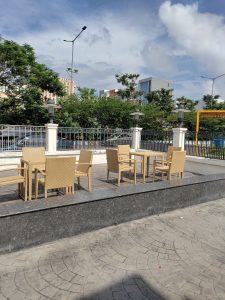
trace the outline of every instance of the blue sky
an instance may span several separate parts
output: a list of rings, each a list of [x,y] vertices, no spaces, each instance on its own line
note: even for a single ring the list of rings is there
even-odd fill
[[[115,81],[115,74],[130,73],[139,73],[141,78],[153,76],[171,81],[174,88],[174,97],[184,96],[194,99],[200,99],[203,94],[211,93],[212,80],[202,80],[201,75],[212,77],[225,73],[225,1],[219,0],[180,1],[146,0],[56,0],[52,1],[48,0],[0,0],[0,25],[2,37],[16,41],[21,44],[26,43],[32,45],[35,50],[38,61],[45,64],[57,72],[63,77],[68,77],[65,69],[71,65],[71,45],[62,41],[65,39],[71,39],[77,35],[83,26],[88,27],[75,42],[74,53],[74,64],[78,71],[74,76],[78,86],[94,88],[98,91],[102,89],[111,89],[121,87]],[[215,91],[225,100],[225,76],[215,80]]]

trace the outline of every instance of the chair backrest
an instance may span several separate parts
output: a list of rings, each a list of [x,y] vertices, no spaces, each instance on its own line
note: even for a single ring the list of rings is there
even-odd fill
[[[130,155],[130,145],[118,145],[118,151],[119,159],[122,160],[126,160],[130,158],[129,153]]]
[[[45,184],[47,189],[56,188],[61,188],[71,186],[74,184],[75,162],[75,157],[47,157],[46,160],[46,170],[45,168],[46,175]]]
[[[186,155],[186,151],[173,151],[172,154],[170,169],[170,173],[174,173],[183,172],[184,168],[185,161]]]
[[[23,147],[22,150],[22,159],[27,160],[25,161],[36,162],[45,162],[45,148],[43,147]]]
[[[119,172],[118,154],[118,149],[106,149],[106,153],[107,165],[108,170],[114,172]]]
[[[169,161],[171,161],[172,156],[172,152],[175,151],[181,151],[182,150],[181,147],[169,146],[168,147],[166,160]]]
[[[81,149],[80,152],[79,161],[78,165],[77,170],[85,173],[88,173],[88,171],[90,167],[92,164],[93,155],[93,151],[89,150],[87,150]]]

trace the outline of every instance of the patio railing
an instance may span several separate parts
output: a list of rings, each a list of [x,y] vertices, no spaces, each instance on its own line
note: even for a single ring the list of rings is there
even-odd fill
[[[62,127],[58,127],[58,139],[57,148],[58,150],[77,149],[85,148],[90,149],[104,149],[110,147],[115,147],[119,144],[130,144],[131,146],[132,140],[132,134],[131,130],[127,129],[119,129],[97,128],[84,128]]]
[[[186,149],[188,155],[196,156],[201,157],[219,159],[224,160],[225,158],[225,147],[224,149],[225,143],[224,144],[225,139],[225,133],[223,132],[200,132],[198,136],[198,143],[196,144],[195,136],[195,132],[191,132],[189,130],[186,134],[185,139],[185,151]]]
[[[143,149],[159,151],[166,152],[169,145],[172,145],[173,141],[173,134],[172,130],[163,131],[159,132],[151,130],[144,130],[143,132],[142,130],[141,141],[141,148]]]
[[[46,130],[45,126],[32,126],[12,125],[0,125],[0,152],[6,151],[10,152],[11,151],[19,151],[24,147],[33,147],[44,146],[45,148],[46,140]]]

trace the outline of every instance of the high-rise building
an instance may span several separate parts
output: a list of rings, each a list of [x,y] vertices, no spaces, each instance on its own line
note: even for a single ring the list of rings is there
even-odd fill
[[[63,84],[64,88],[65,91],[67,95],[70,95],[71,91],[71,80],[66,78],[59,78],[60,82]],[[43,94],[43,98],[46,99],[53,99],[56,103],[57,99],[57,96],[55,94],[51,93],[48,91],[44,91]],[[76,81],[72,80],[72,92],[73,96],[75,92],[75,82]]]
[[[148,102],[146,101],[144,96],[149,93],[153,91],[164,89],[169,90],[171,90],[171,94],[172,92],[172,91],[171,83],[167,80],[157,79],[159,78],[148,77],[150,78],[147,78],[139,80],[138,88],[141,93],[142,91],[143,95],[141,97],[141,101],[144,102]]]

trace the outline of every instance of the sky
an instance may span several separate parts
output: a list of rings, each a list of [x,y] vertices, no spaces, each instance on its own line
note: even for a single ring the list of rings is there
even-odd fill
[[[140,78],[153,77],[169,80],[172,84],[175,98],[183,96],[195,100],[201,99],[204,94],[211,94],[212,80],[200,78],[204,76],[211,78],[216,77],[225,73],[225,0],[201,0],[197,1],[187,0],[172,1],[157,0],[20,0],[0,0],[0,33],[3,38],[15,41],[21,44],[28,43],[34,48],[38,62],[43,63],[55,71],[62,77],[69,77],[66,69],[71,66],[72,43],[65,43],[64,39],[72,40],[80,31],[83,26],[88,26],[74,43],[74,68],[78,69],[78,73],[73,75],[77,86],[92,88],[97,90],[121,88],[120,84],[116,82],[115,74],[134,73],[140,74]],[[225,76],[221,76],[214,81],[214,94],[218,94],[225,100]]]

